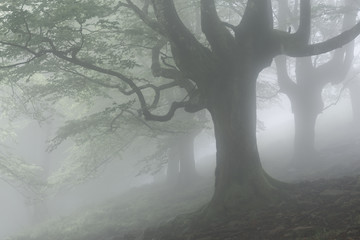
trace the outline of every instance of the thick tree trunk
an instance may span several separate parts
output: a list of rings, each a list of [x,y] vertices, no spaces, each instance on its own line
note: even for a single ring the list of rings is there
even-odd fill
[[[263,171],[258,153],[256,137],[256,82],[257,74],[250,74],[246,75],[237,73],[236,78],[232,79],[225,84],[225,80],[220,87],[215,85],[217,96],[213,96],[214,102],[209,108],[214,124],[217,151],[216,155],[217,159],[216,170],[215,192],[208,208],[208,212],[217,214],[228,213],[244,210],[249,207],[257,207],[271,202],[274,198],[274,188],[271,184],[267,175]]]
[[[316,157],[315,138],[315,134],[316,120],[323,108],[323,103],[321,94],[322,86],[318,86],[313,84],[309,86],[298,86],[298,88],[295,96],[289,96],[291,101],[294,117],[294,139],[293,162],[296,167],[306,166],[310,162]]]
[[[306,164],[308,162],[314,157],[316,152],[315,147],[315,129],[316,121],[318,114],[314,112],[308,111],[300,112],[302,111],[294,111],[294,125],[295,130],[294,137],[294,146],[293,159],[295,164],[298,165],[302,163]]]

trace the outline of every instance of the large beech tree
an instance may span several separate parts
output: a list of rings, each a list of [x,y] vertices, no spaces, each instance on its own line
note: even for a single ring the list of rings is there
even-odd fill
[[[338,48],[350,41],[358,34],[359,25],[347,31],[336,37],[321,43],[309,45],[311,6],[310,1],[306,0],[301,1],[300,8],[300,22],[298,30],[292,34],[273,29],[271,1],[256,0],[248,1],[242,20],[237,26],[231,26],[223,23],[217,14],[215,1],[207,0],[201,1],[201,10],[202,30],[210,45],[210,49],[199,43],[191,33],[183,24],[177,14],[173,1],[155,0],[152,1],[157,20],[156,25],[160,30],[170,41],[175,61],[180,70],[196,83],[198,88],[199,104],[208,109],[213,119],[217,150],[217,161],[215,191],[209,208],[223,210],[243,207],[241,203],[259,199],[271,200],[273,187],[267,176],[262,169],[256,144],[256,91],[255,87],[257,77],[260,71],[271,64],[272,60],[276,55],[283,54],[295,57],[301,57],[319,54]],[[144,114],[148,119],[163,120],[153,116],[145,110]],[[173,103],[173,109],[179,107],[178,103]],[[184,106],[187,110],[192,110],[188,104]]]
[[[354,43],[350,43],[342,48],[338,48],[328,62],[318,64],[309,57],[297,58],[295,61],[295,81],[289,76],[287,69],[286,58],[282,56],[275,58],[277,69],[278,79],[280,90],[288,96],[291,103],[294,120],[294,145],[293,162],[297,166],[305,165],[316,157],[315,142],[315,130],[316,120],[319,114],[324,110],[324,106],[322,98],[322,92],[324,87],[330,83],[338,83],[344,80],[353,60],[354,54]],[[352,0],[345,1],[341,11],[346,13],[343,19],[343,23],[342,30],[346,30],[355,24],[357,13]],[[287,23],[288,15],[288,9],[285,4],[279,4],[279,8],[278,19],[280,28],[286,30],[291,23]]]
[[[169,121],[180,107],[189,112],[196,112],[205,108],[210,112],[214,124],[217,152],[216,177],[214,194],[206,212],[218,214],[240,210],[247,206],[258,206],[276,198],[276,184],[262,169],[256,142],[256,82],[259,72],[270,65],[274,57],[281,54],[296,57],[303,57],[324,53],[340,47],[354,39],[360,32],[360,23],[337,36],[321,43],[309,44],[311,7],[310,0],[302,0],[300,6],[300,27],[292,34],[273,28],[273,12],[270,0],[248,0],[240,23],[236,25],[224,22],[218,16],[215,0],[200,0],[201,20],[201,27],[207,41],[203,43],[185,26],[179,15],[173,0],[160,0],[144,1],[144,6],[140,7],[130,0],[118,4],[112,7],[113,2],[101,1],[56,2],[40,1],[18,4],[9,2],[1,7],[5,13],[1,23],[1,36],[0,43],[5,53],[14,56],[6,60],[4,67],[18,67],[29,64],[31,67],[53,63],[57,61],[82,69],[84,73],[96,72],[96,76],[124,95],[136,95],[140,108],[140,112],[145,119],[155,121]],[[151,29],[162,36],[153,50],[153,72],[154,76],[172,79],[169,83],[161,85],[146,83],[128,75],[116,61],[120,39],[112,41],[107,40],[113,32],[109,31],[102,32],[102,27],[111,25],[114,34],[122,33],[114,22],[117,11],[125,7],[130,9]],[[167,113],[159,114],[155,111],[161,91],[173,87],[180,87],[185,89],[189,95],[183,101],[173,101]],[[159,67],[156,55],[156,47],[163,48],[162,37],[169,41],[176,68],[164,63]],[[144,91],[148,89],[152,89],[156,95],[154,99],[146,99]],[[92,43],[104,39],[97,53]],[[112,85],[106,81],[110,78],[119,82]],[[114,16],[100,23],[99,20],[110,15]],[[110,54],[100,60],[100,54]],[[93,18],[92,14],[98,14],[97,18]]]

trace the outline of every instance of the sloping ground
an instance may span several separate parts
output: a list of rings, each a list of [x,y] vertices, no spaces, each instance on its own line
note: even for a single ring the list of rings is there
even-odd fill
[[[131,236],[140,234],[146,228],[162,222],[168,221],[178,214],[191,212],[197,209],[210,199],[212,191],[212,184],[208,181],[200,180],[198,184],[194,184],[185,189],[183,188],[170,188],[162,184],[147,185],[133,189],[115,199],[93,207],[89,209],[84,209],[70,216],[52,220],[35,228],[8,239],[15,240],[104,240],[127,239],[132,239]]]
[[[240,239],[253,240],[351,240],[360,240],[360,141],[353,139],[324,148],[319,154],[319,158],[303,169],[289,169],[284,166],[278,166],[276,173],[294,182],[291,189],[287,193],[287,197],[277,205],[254,212],[247,212],[234,216],[230,216],[220,224],[214,224],[203,227],[198,226],[188,231],[183,231],[186,225],[177,223],[168,225],[148,232],[146,240],[155,239],[170,240],[236,240]]]
[[[235,216],[229,217],[226,221],[221,224],[213,224],[202,228],[199,227],[195,230],[187,231],[179,224],[171,224],[148,233],[146,240],[155,239],[184,240],[182,239],[201,240],[237,240],[241,239],[252,240],[349,240],[356,240],[360,239],[360,183],[359,178],[353,177],[344,177],[344,178],[332,180],[319,180],[312,182],[308,182],[294,185],[293,189],[289,194],[288,198],[278,205],[257,211],[244,213],[240,216]]]
[[[207,202],[211,198],[213,183],[212,179],[204,179],[185,188],[170,189],[162,184],[149,185],[134,189],[114,200],[93,208],[82,211],[72,216],[58,220],[54,220],[32,231],[11,239],[12,240],[129,240],[151,239],[174,240],[272,240],[298,240],[302,239],[311,240],[360,240],[360,176],[360,148],[356,140],[328,147],[322,151],[319,158],[310,171],[296,172],[295,176],[311,180],[295,183],[282,203],[254,212],[244,212],[240,215],[229,216],[220,223],[213,223],[205,227],[193,225],[188,225],[186,229],[183,224],[176,223],[189,220],[191,215],[185,215],[172,221],[176,215],[194,211]],[[164,226],[159,228],[155,225]]]
[[[303,167],[299,169],[292,167],[291,161],[281,164],[275,164],[270,161],[270,163],[265,162],[265,168],[268,163],[270,166],[270,175],[275,176],[280,179],[287,182],[294,182],[314,180],[323,178],[325,179],[340,178],[346,176],[355,176],[360,174],[360,138],[347,138],[349,139],[344,139],[340,142],[329,145],[319,150],[318,158],[307,162]]]

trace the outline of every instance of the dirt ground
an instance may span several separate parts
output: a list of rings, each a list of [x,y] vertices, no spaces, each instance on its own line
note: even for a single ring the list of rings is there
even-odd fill
[[[344,178],[329,180],[319,180],[299,183],[294,185],[286,200],[277,205],[264,209],[255,212],[251,211],[235,218],[227,218],[222,224],[212,224],[206,227],[199,228],[195,231],[187,231],[181,227],[177,227],[176,224],[147,231],[144,240],[156,239],[161,235],[160,239],[177,240],[242,240],[290,240],[294,239],[313,240],[356,240],[360,239],[360,177],[342,177]],[[138,239],[142,239],[129,236],[123,240]]]
[[[245,212],[240,216],[226,218],[224,221],[197,228],[196,231],[184,229],[185,224],[168,224],[159,228],[147,229],[143,237],[140,230],[135,233],[130,233],[119,239],[128,240],[139,239],[150,240],[154,239],[173,240],[273,240],[360,240],[360,147],[358,141],[351,141],[338,144],[322,150],[319,154],[319,158],[310,171],[297,172],[293,170],[286,174],[293,174],[299,179],[287,193],[287,197],[280,204],[256,211]],[[277,171],[286,171],[280,169]]]

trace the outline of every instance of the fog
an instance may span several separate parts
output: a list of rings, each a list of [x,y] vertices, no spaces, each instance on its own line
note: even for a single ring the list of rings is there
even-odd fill
[[[151,175],[143,175],[137,176],[138,173],[137,164],[145,154],[130,148],[128,152],[124,152],[123,159],[114,159],[108,164],[99,170],[95,176],[84,183],[74,184],[74,186],[68,186],[58,192],[49,195],[45,201],[46,205],[46,218],[41,220],[40,223],[50,219],[68,215],[79,209],[83,209],[90,206],[98,204],[105,200],[115,197],[127,190],[137,186],[153,182],[154,177]],[[69,144],[65,144],[50,153],[47,148],[52,133],[49,131],[48,126],[40,125],[35,121],[29,121],[17,130],[16,142],[6,142],[13,152],[14,151],[25,159],[28,163],[41,164],[43,160],[48,165],[50,174],[58,169],[67,156],[69,148]],[[0,179],[0,193],[1,199],[0,210],[2,214],[0,216],[0,239],[20,231],[29,229],[37,224],[33,222],[32,216],[34,209],[28,202],[27,197],[29,193],[24,190],[22,186]]]
[[[141,159],[145,157],[153,146],[145,144],[140,140],[126,151],[122,159],[114,159],[108,163],[91,179],[85,182],[62,190],[58,193],[46,199],[48,218],[55,218],[68,215],[79,209],[98,204],[107,199],[111,199],[131,188],[145,184],[151,184],[157,181],[163,181],[166,177],[166,165],[154,176],[150,174],[143,174],[138,176],[138,170],[141,165]],[[280,104],[276,104],[270,109],[258,110],[258,117],[264,124],[265,128],[257,132],[258,146],[263,166],[268,173],[277,178],[287,182],[353,174],[351,162],[346,159],[333,159],[319,165],[315,164],[303,169],[293,169],[291,165],[291,157],[293,145],[293,137],[294,133],[293,118],[289,103],[283,96]],[[46,146],[49,136],[49,132],[46,126],[41,126],[35,121],[30,121],[22,128],[17,130],[17,143],[12,146],[14,150],[30,162],[37,163],[45,156],[49,163],[50,173],[60,166],[67,153],[68,146],[62,146],[49,154]],[[316,148],[320,151],[328,149],[340,142],[352,141],[350,126],[352,115],[349,99],[345,98],[335,106],[327,110],[319,116],[316,129]],[[0,219],[0,238],[28,229],[33,226],[31,219],[31,207],[27,205],[23,195],[5,181],[1,181],[1,195],[2,203],[0,207],[1,214]],[[212,129],[205,129],[195,138],[195,156],[197,173],[212,180],[214,175],[216,146]],[[330,173],[324,170],[331,166],[338,166],[339,174],[333,171]],[[345,170],[339,166],[346,166]]]
[[[1,76],[5,79],[0,85],[0,141],[0,239],[22,240],[33,233],[51,232],[59,219],[66,221],[59,232],[91,232],[76,228],[94,219],[87,227],[106,232],[128,230],[133,231],[173,219],[175,215],[194,211],[209,202],[214,190],[217,143],[224,161],[222,175],[230,174],[233,179],[222,176],[223,185],[234,182],[225,192],[238,200],[248,193],[254,196],[268,187],[272,195],[272,182],[295,183],[360,175],[360,118],[359,49],[357,40],[353,49],[347,45],[332,52],[311,57],[285,58],[283,42],[275,47],[281,49],[270,65],[270,56],[275,49],[267,49],[255,33],[238,41],[238,35],[256,32],[236,27],[247,8],[244,2],[217,1],[217,7],[208,5],[207,18],[217,23],[221,32],[212,31],[212,22],[202,32],[199,6],[191,1],[176,1],[176,6],[192,40],[201,47],[183,51],[204,61],[203,65],[187,66],[191,59],[178,59],[170,51],[182,52],[172,39],[165,41],[158,33],[167,34],[153,15],[156,11],[148,1],[135,1],[136,5],[144,2],[143,9],[137,9],[129,1],[113,6],[120,14],[95,11],[104,1],[79,1],[89,4],[75,9],[76,4],[49,2],[29,4],[20,9],[10,1],[0,6],[5,9],[0,24],[6,36],[0,43],[4,55],[0,61]],[[344,16],[339,7],[343,1],[333,0],[325,7],[320,4],[314,11],[312,35],[306,42],[319,43],[356,23],[357,13]],[[274,26],[285,34],[292,34],[299,24],[286,18],[281,22],[281,5],[273,3]],[[248,166],[249,174],[239,180],[231,167]],[[289,19],[299,14],[298,1],[290,1],[288,11],[293,12]],[[252,92],[247,83],[263,67]],[[217,45],[219,33],[223,34],[230,47],[225,52],[222,41]],[[180,203],[169,207],[172,211],[162,213],[162,205],[175,202],[179,197]],[[254,185],[243,191],[244,185],[257,178],[265,184]],[[35,14],[47,15],[51,21],[47,27]],[[220,201],[224,208],[235,205],[230,197]],[[159,196],[164,192],[171,194],[163,198],[145,198],[140,193]],[[216,141],[212,119],[216,116],[219,124]],[[233,45],[237,53],[250,52],[248,58],[233,56]],[[249,23],[260,17],[249,10]],[[18,19],[23,11],[33,17],[28,19]],[[148,212],[144,211],[152,201],[158,204]],[[256,44],[264,46],[265,52],[252,49]],[[97,214],[108,214],[110,219],[97,219]],[[65,225],[78,217],[77,226]],[[260,156],[261,165],[268,175],[264,174],[258,161],[257,149]],[[238,150],[231,140],[242,143]],[[202,55],[212,57],[217,60],[204,60]],[[59,17],[51,5],[61,10]],[[249,51],[242,43],[252,45]],[[124,222],[120,227],[115,222],[119,220]],[[218,70],[211,69],[220,62]],[[106,227],[97,229],[103,222]],[[257,120],[255,124],[255,100]],[[220,18],[211,15],[217,12]],[[144,23],[151,27],[145,30]],[[234,94],[236,88],[241,95]]]
[[[291,166],[292,161],[294,130],[294,121],[291,112],[277,109],[274,113],[278,116],[274,118],[269,117],[268,125],[267,129],[258,133],[258,145],[261,159],[264,167],[269,174],[285,181],[290,181],[309,180],[318,178],[339,177],[349,174],[356,174],[356,171],[353,172],[351,159],[346,158],[344,155],[342,159],[328,159],[315,159],[314,162],[310,163],[302,169],[295,169]],[[349,99],[343,99],[335,106],[328,109],[319,115],[315,130],[316,134],[315,141],[315,146],[318,151],[323,153],[329,151],[335,146],[343,144],[348,144],[357,141],[358,136],[352,127],[352,111]],[[325,170],[334,166],[338,166],[340,171],[331,173],[331,175]],[[347,166],[347,169],[340,170],[341,166]]]

